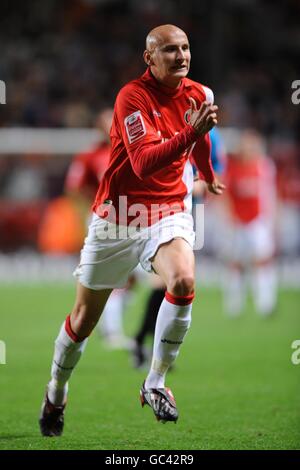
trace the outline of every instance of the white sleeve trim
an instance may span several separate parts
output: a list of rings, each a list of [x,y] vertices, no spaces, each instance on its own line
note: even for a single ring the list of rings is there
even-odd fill
[[[214,96],[213,91],[209,88],[203,85],[202,84],[203,90],[205,93],[206,97],[206,101],[207,101],[211,104],[215,103],[214,102]]]

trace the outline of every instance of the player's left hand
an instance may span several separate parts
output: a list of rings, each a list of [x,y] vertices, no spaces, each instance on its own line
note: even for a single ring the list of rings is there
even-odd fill
[[[211,183],[207,183],[208,190],[212,193],[217,195],[221,195],[226,188],[227,187],[216,179]]]

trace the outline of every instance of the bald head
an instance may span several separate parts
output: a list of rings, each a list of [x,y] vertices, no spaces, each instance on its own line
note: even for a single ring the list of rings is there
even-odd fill
[[[150,31],[146,39],[146,49],[143,56],[146,63],[150,68],[151,72],[158,81],[172,88],[180,86],[181,81],[188,73],[191,59],[189,43],[188,39],[184,31],[173,25],[168,24],[159,26]]]
[[[185,32],[176,26],[169,24],[165,24],[167,25],[162,25],[155,28],[151,30],[148,34],[146,38],[146,49],[152,52],[156,47],[165,43],[171,40],[175,36],[181,36],[186,38],[186,41],[188,41]]]

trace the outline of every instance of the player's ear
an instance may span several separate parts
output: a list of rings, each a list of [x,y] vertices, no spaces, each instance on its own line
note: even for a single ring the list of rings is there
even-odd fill
[[[153,62],[151,54],[148,50],[145,50],[143,54],[143,57],[145,62],[148,66],[153,65]]]

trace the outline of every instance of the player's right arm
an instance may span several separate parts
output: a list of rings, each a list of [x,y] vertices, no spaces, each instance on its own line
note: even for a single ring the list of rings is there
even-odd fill
[[[141,179],[151,175],[169,165],[180,157],[185,150],[198,139],[199,135],[191,124],[186,125],[183,130],[176,135],[165,142],[161,143],[161,137],[155,128],[151,119],[151,110],[140,90],[124,87],[118,96],[116,107],[118,122],[122,135],[131,163],[134,173]]]

